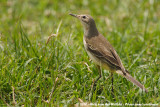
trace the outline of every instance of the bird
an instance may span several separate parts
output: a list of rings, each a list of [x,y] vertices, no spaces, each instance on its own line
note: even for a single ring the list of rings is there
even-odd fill
[[[116,73],[124,77],[135,85],[137,86],[147,93],[148,91],[142,84],[133,77],[130,74],[125,68],[123,65],[121,60],[115,49],[114,49],[110,43],[98,30],[96,26],[96,24],[92,16],[86,14],[78,15],[70,13],[69,15],[70,15],[80,20],[83,26],[84,31],[83,42],[85,49],[87,53],[93,62],[97,65],[99,74],[99,76],[96,80],[95,83],[100,79],[102,74],[101,73],[101,67],[105,69],[110,71],[111,72],[111,76],[113,76],[113,72],[114,73]],[[113,77],[112,78],[112,92],[113,90]]]

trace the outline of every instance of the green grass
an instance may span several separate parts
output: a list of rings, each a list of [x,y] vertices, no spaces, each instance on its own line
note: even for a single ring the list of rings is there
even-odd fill
[[[35,105],[40,106],[72,105],[78,103],[78,98],[82,99],[84,102],[101,103],[123,103],[121,104],[129,103],[133,104],[144,103],[151,103],[155,104],[160,102],[160,10],[160,4],[159,0],[113,0],[102,0],[97,2],[96,0],[89,1],[85,0],[82,1],[64,0],[2,0],[0,2],[0,84],[0,105],[33,106]],[[128,81],[117,74],[114,75],[114,99],[111,93],[111,79],[104,81],[109,75],[109,71],[103,70],[103,77],[98,82],[96,89],[91,99],[88,97],[92,90],[91,87],[93,81],[98,75],[97,69],[93,62],[89,58],[83,47],[83,29],[81,23],[74,18],[68,15],[69,12],[79,14],[89,14],[93,16],[96,22],[98,29],[110,42],[115,48],[121,58],[124,65],[135,78],[145,85],[149,92],[145,93]],[[57,34],[57,36],[51,38],[47,45],[46,43],[48,38],[52,34]]]

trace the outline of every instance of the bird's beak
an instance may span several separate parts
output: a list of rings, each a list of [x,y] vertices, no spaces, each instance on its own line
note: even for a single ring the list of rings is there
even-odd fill
[[[79,18],[79,15],[74,14],[70,13],[69,15],[70,15],[74,17]]]

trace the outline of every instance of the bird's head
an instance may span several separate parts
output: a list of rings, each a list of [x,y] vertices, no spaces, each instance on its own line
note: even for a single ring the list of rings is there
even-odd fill
[[[77,18],[81,21],[84,28],[84,35],[90,37],[97,36],[99,33],[96,27],[96,25],[94,19],[89,15],[82,15],[68,14],[70,15]]]
[[[89,15],[81,15],[71,14],[70,12],[69,16],[70,15],[77,18],[82,22],[83,26],[87,29],[92,26],[95,26],[95,22],[93,18]]]

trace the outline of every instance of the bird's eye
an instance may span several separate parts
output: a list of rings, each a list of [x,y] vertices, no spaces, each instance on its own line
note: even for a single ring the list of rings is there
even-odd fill
[[[82,16],[83,19],[87,18],[85,17],[87,16]]]

